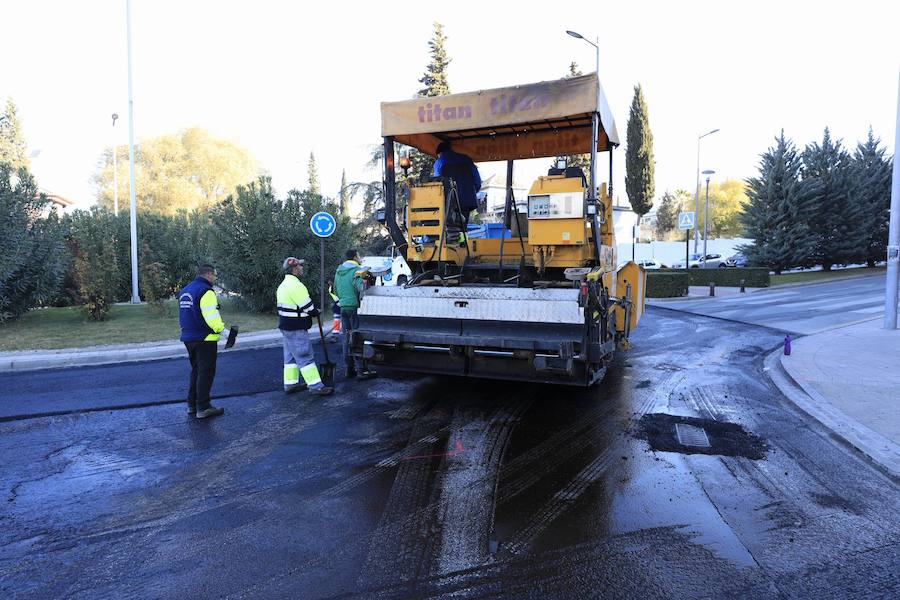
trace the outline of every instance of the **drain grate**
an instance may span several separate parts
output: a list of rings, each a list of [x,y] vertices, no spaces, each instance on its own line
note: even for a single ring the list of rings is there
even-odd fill
[[[679,443],[684,446],[705,447],[709,447],[710,443],[707,434],[703,428],[682,423],[676,423],[675,426],[676,435]]]

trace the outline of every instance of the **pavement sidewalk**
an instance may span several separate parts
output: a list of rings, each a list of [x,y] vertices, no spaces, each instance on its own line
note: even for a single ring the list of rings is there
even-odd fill
[[[791,355],[786,357],[781,349],[770,355],[767,365],[774,382],[784,394],[802,409],[894,476],[900,478],[900,330],[884,330],[882,316],[871,320],[810,335],[793,341]]]
[[[687,300],[696,300],[704,298],[709,298],[713,299],[718,298],[745,295],[762,290],[768,290],[773,288],[754,288],[746,287],[744,293],[740,292],[740,287],[720,286],[715,287],[715,296],[710,298],[709,291],[709,286],[689,286],[687,296],[668,298],[646,298],[645,302],[649,304],[664,304]]]
[[[13,352],[0,352],[0,372],[25,371],[54,368],[107,364],[186,357],[184,344],[177,340],[124,344],[52,350],[40,350]],[[239,334],[236,344],[231,350],[222,351],[225,341],[224,337],[219,343],[220,353],[281,346],[282,340],[279,329],[266,330]],[[331,319],[322,323],[327,338],[332,326]],[[308,331],[312,339],[319,339],[318,325]]]

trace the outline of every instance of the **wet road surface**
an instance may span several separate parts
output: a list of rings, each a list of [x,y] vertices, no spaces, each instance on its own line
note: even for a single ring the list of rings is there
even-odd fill
[[[761,358],[782,340],[776,331],[651,308],[633,337],[634,349],[618,356],[601,387],[587,390],[452,378],[405,376],[339,384],[339,393],[325,400],[279,392],[280,351],[234,352],[215,389],[227,414],[209,422],[193,421],[178,403],[12,420],[0,423],[2,509],[0,513],[0,597],[388,598],[429,597],[572,598],[892,598],[900,595],[900,487],[801,415],[767,382]],[[49,398],[68,402],[105,393],[103,382],[142,376],[139,394],[144,402],[171,401],[185,366],[176,360],[65,371],[67,386],[45,390]],[[4,402],[27,385],[15,377],[3,376]]]

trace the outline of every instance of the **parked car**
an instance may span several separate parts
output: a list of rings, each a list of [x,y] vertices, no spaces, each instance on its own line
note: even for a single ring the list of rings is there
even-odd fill
[[[637,264],[645,269],[657,269],[666,268],[665,266],[657,261],[652,259],[644,260],[637,261]]]
[[[705,268],[724,268],[728,266],[727,261],[721,254],[715,253],[707,253],[699,262],[698,267]]]
[[[741,253],[737,253],[726,260],[726,265],[729,267],[739,267],[743,268],[748,266],[748,262],[745,256]]]
[[[700,268],[700,260],[703,254],[691,254],[689,258],[689,268]],[[672,265],[672,268],[681,269],[685,268],[685,261],[678,261]]]

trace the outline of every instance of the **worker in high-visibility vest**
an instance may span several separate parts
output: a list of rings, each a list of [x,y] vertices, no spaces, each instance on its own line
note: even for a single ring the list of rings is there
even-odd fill
[[[319,311],[315,307],[306,287],[298,278],[302,275],[304,261],[293,257],[289,257],[284,260],[282,267],[286,274],[276,293],[277,308],[279,317],[279,325],[283,338],[283,380],[285,393],[291,393],[308,388],[313,395],[324,396],[333,393],[333,388],[324,386],[319,373],[312,350],[308,332],[312,324],[312,318],[319,316]],[[299,383],[302,375],[304,384]]]
[[[220,415],[224,413],[224,408],[211,406],[210,395],[216,370],[217,354],[217,344],[220,334],[225,328],[219,309],[218,301],[213,286],[217,278],[216,268],[205,263],[199,268],[197,277],[179,292],[179,317],[181,332],[180,339],[186,347],[191,367],[187,402],[189,415],[201,419]]]

